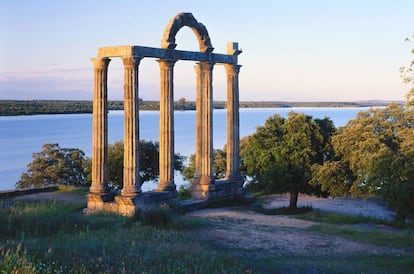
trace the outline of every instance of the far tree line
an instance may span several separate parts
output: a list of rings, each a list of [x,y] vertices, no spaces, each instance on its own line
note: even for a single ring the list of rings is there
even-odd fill
[[[93,109],[93,101],[49,100],[0,100],[0,116],[36,115],[41,114],[65,114],[88,113],[92,113]],[[388,104],[389,102],[380,101],[354,102],[294,102],[250,101],[240,102],[240,108],[278,108],[301,107],[360,107],[384,105]],[[187,100],[184,98],[180,98],[174,102],[174,110],[196,110],[196,102]],[[159,110],[159,101],[145,100],[140,98],[139,103],[140,110]],[[120,101],[108,101],[108,110],[123,110],[123,101],[119,100]],[[226,101],[215,101],[212,106],[216,109],[222,109],[226,107]]]

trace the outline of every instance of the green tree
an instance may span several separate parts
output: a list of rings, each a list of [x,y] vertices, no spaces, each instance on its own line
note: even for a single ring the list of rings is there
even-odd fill
[[[329,140],[334,128],[329,119],[315,121],[312,117],[297,113],[291,112],[286,120],[277,114],[267,119],[264,126],[259,126],[254,134],[245,138],[241,142],[241,154],[242,162],[245,167],[247,174],[251,179],[248,187],[256,191],[262,191],[266,193],[282,193],[289,192],[290,196],[289,208],[297,208],[298,193],[303,192],[311,193],[312,189],[308,183],[311,177],[311,165],[327,157],[328,147],[325,142]],[[321,128],[318,123],[324,126],[323,130],[327,130],[325,137],[321,132]]]
[[[16,184],[16,188],[41,187],[56,184],[81,186],[84,185],[88,185],[88,162],[83,151],[72,148],[62,148],[57,144],[44,144],[41,152],[35,153],[33,155],[33,161],[27,165],[28,171],[22,174],[20,179]]]
[[[396,218],[398,222],[402,222],[410,211],[414,210],[414,112],[396,104],[392,104],[383,109],[371,109],[365,112],[361,112],[332,138],[332,143],[335,153],[335,158],[320,165],[314,165],[314,176],[311,184],[320,184],[323,190],[327,190],[334,195],[347,195],[360,196],[379,195],[387,202],[389,207],[396,211]]]
[[[226,173],[226,152],[225,148],[223,149],[214,149],[214,153],[213,172],[216,180],[217,179],[221,179],[225,177]],[[189,162],[187,166],[183,169],[182,174],[185,180],[191,181],[193,179],[195,172],[195,154],[191,154],[189,158]]]
[[[400,73],[404,83],[410,85],[410,89],[406,96],[407,101],[406,102],[406,106],[409,108],[414,108],[414,60],[412,60],[409,64],[408,66],[404,66],[400,68]],[[413,34],[412,38],[406,38],[406,41],[409,42],[414,40],[414,36]],[[414,55],[414,47],[411,51]]]
[[[159,146],[158,142],[140,140],[139,148],[140,156],[140,183],[141,185],[146,181],[157,181],[159,174]],[[108,145],[108,178],[109,182],[112,187],[121,188],[123,187],[123,168],[124,146],[123,141],[119,141],[112,144]],[[174,164],[177,171],[182,171],[184,163],[185,157],[175,153],[175,160]]]

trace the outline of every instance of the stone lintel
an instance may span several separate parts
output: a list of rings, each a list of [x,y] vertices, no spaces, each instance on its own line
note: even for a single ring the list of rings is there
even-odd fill
[[[105,57],[116,57],[131,56],[146,57],[163,59],[174,60],[182,60],[195,61],[216,63],[223,64],[237,64],[237,54],[232,53],[230,54],[221,54],[206,52],[180,51],[182,50],[166,49],[157,48],[138,46],[112,46],[108,47],[103,47],[98,49],[98,57],[102,58]]]
[[[134,52],[133,49],[135,47],[131,46],[110,46],[108,47],[104,47],[98,48],[97,55],[99,57],[115,57],[132,56]]]

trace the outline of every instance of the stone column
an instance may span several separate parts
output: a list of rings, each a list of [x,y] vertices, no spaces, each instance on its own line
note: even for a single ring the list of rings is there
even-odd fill
[[[241,65],[224,64],[227,75],[227,142],[227,146],[226,150],[227,154],[226,180],[229,182],[234,182],[240,184],[241,187],[243,183],[243,179],[240,173],[240,158],[239,154],[240,150],[239,139],[239,93],[238,76]]]
[[[213,185],[215,180],[213,173],[213,107],[212,84],[212,72],[214,64],[207,62],[200,62],[195,67],[197,80],[196,119],[196,176],[199,177],[199,185]]]
[[[128,197],[135,196],[141,192],[139,173],[139,105],[138,84],[139,86],[138,78],[139,74],[138,69],[141,58],[133,56],[122,57],[122,59],[124,66],[124,160],[123,164],[124,168],[123,173],[123,188],[121,192],[122,196],[126,196]]]
[[[103,194],[109,192],[108,186],[107,165],[108,128],[107,113],[107,72],[110,59],[108,58],[91,58],[94,66],[94,84],[93,107],[93,119],[92,154],[92,183],[90,189],[90,194]]]
[[[173,81],[173,68],[176,60],[168,60],[160,59],[158,61],[160,65],[160,120],[159,161],[159,173],[160,171],[158,190],[161,191],[176,191],[176,186],[174,182],[174,104]]]

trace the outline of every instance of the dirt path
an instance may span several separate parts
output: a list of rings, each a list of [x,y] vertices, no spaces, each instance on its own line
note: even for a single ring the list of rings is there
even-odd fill
[[[203,229],[203,236],[243,256],[270,257],[287,255],[302,256],[320,256],[333,255],[337,256],[354,255],[401,255],[414,252],[401,248],[392,248],[357,242],[343,238],[309,231],[305,230],[316,223],[284,216],[266,215],[235,208],[219,208],[217,209],[206,209],[188,213],[188,216],[210,219],[214,224],[213,228]]]

